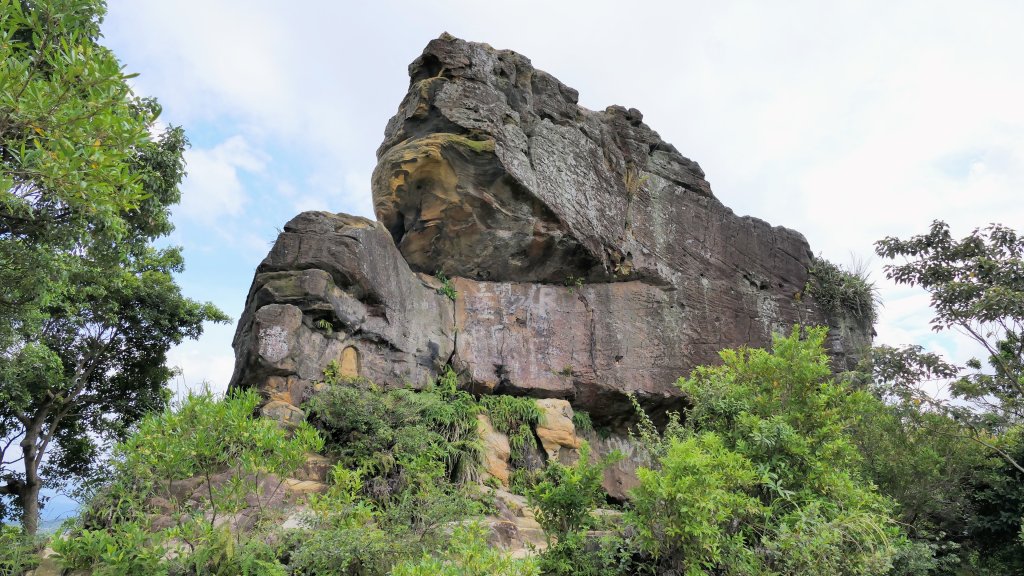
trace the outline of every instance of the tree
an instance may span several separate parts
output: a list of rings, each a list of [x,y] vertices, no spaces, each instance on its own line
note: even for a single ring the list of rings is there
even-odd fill
[[[170,127],[158,137],[150,135],[160,110],[155,100],[135,97],[114,54],[97,43],[104,6],[102,0],[0,0],[0,325],[0,506],[0,518],[10,516],[10,500],[20,512],[23,528],[30,534],[38,529],[39,492],[45,483],[56,487],[88,473],[99,452],[147,412],[164,406],[169,396],[165,385],[173,373],[166,365],[166,352],[185,337],[198,338],[204,321],[227,321],[227,317],[213,306],[183,297],[171,274],[183,269],[179,248],[155,249],[150,242],[172,231],[168,207],[181,199],[178,185],[184,175],[183,151],[187,143],[181,128]]]
[[[952,329],[966,335],[985,349],[990,370],[984,371],[980,359],[970,359],[966,367],[972,371],[954,381],[951,387],[952,396],[971,404],[966,406],[924,399],[964,424],[971,432],[972,438],[998,452],[1023,473],[1024,465],[990,440],[990,435],[1005,431],[1024,422],[1024,238],[1011,229],[997,224],[977,229],[961,240],[954,239],[946,222],[934,221],[928,233],[903,240],[889,236],[876,243],[876,253],[887,258],[903,257],[904,263],[885,266],[887,277],[899,284],[920,286],[930,293],[935,315],[931,323],[935,331]],[[902,363],[920,364],[915,358],[926,359],[921,350],[904,349]]]

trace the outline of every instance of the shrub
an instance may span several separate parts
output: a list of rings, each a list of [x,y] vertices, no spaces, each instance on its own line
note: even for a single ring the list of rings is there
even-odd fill
[[[671,570],[688,574],[717,574],[862,575],[886,573],[891,567],[901,537],[893,519],[892,502],[878,494],[862,474],[861,458],[849,434],[871,397],[864,391],[853,391],[833,381],[824,350],[825,328],[814,328],[775,339],[773,352],[745,349],[722,351],[722,366],[700,367],[678,384],[692,403],[684,426],[669,436],[650,440],[657,445],[658,467],[638,471],[640,485],[634,493],[634,509],[626,518],[637,534],[641,551],[659,573]],[[658,434],[649,430],[640,437]]]
[[[571,467],[550,459],[538,477],[536,483],[527,493],[528,500],[535,510],[536,519],[550,539],[551,535],[561,538],[568,534],[588,529],[592,521],[591,513],[605,498],[602,487],[603,471],[611,458],[598,463],[590,462],[591,451],[588,444],[583,442],[580,449],[579,460]]]
[[[877,289],[869,279],[866,271],[861,268],[847,270],[822,258],[813,258],[809,273],[809,278],[804,292],[812,296],[831,318],[846,314],[872,325],[876,318],[876,305],[878,301]]]
[[[657,559],[660,565],[685,569],[686,573],[701,574],[721,564],[750,566],[752,553],[746,547],[755,543],[746,541],[737,527],[741,524],[753,527],[763,516],[760,502],[752,494],[758,483],[759,475],[750,461],[726,447],[721,437],[712,432],[683,440],[672,439],[658,470],[638,469],[640,485],[633,493],[633,508],[628,515],[642,549]]]
[[[418,392],[410,389],[384,390],[366,381],[339,381],[327,374],[328,388],[309,402],[309,413],[327,438],[326,448],[340,460],[333,473],[335,485],[327,497],[315,499],[313,520],[317,527],[315,534],[292,552],[291,567],[303,574],[380,574],[401,558],[416,557],[435,546],[444,547],[449,538],[444,526],[484,511],[475,484],[483,453],[475,419],[480,409],[471,395],[457,389],[457,376],[449,369],[433,384]]]
[[[36,542],[30,537],[26,536],[19,527],[0,524],[0,576],[18,576],[37,566],[39,562]]]
[[[324,440],[307,424],[288,434],[271,420],[252,417],[260,399],[254,391],[242,391],[219,401],[209,392],[191,395],[176,408],[145,417],[134,434],[115,448],[110,483],[101,490],[66,537],[54,540],[54,547],[67,567],[90,570],[95,574],[221,574],[272,575],[284,573],[274,551],[257,537],[232,534],[217,523],[218,514],[236,512],[254,503],[260,509],[269,495],[263,494],[259,477],[275,473],[282,481],[304,462],[306,452],[322,449]],[[176,505],[179,523],[171,528],[153,532],[147,523],[148,501],[156,496]],[[202,477],[207,493],[197,510],[192,502],[176,502],[171,487],[173,481]],[[212,476],[228,472],[227,479],[216,486]],[[174,560],[164,559],[167,551],[174,549]]]
[[[150,483],[155,493],[174,501],[170,488],[170,481],[198,477],[204,478],[208,493],[207,503],[212,508],[214,522],[218,513],[236,511],[246,505],[245,495],[257,493],[256,503],[261,506],[263,501],[259,479],[261,475],[275,474],[282,480],[304,463],[306,452],[322,450],[323,438],[305,422],[290,436],[272,420],[252,417],[261,400],[255,390],[244,390],[222,400],[215,399],[209,391],[199,394],[190,394],[178,408],[144,418],[135,433],[115,450],[116,469],[120,477]],[[217,494],[210,477],[224,471],[231,471],[231,478]]]
[[[482,447],[477,430],[476,414],[480,411],[471,395],[457,389],[455,373],[448,369],[435,384],[419,392],[409,389],[384,390],[366,381],[340,382],[328,380],[329,387],[312,399],[307,406],[312,419],[323,432],[328,450],[348,467],[365,469],[370,475],[401,480],[401,472],[423,454],[443,464],[445,473],[452,481],[463,481],[476,478],[482,456]]]
[[[485,528],[479,524],[473,523],[456,527],[452,535],[450,546],[441,555],[434,557],[426,555],[417,562],[407,562],[396,565],[391,576],[538,576],[539,572],[536,564],[531,560],[516,560],[500,550],[490,546],[487,541]]]
[[[109,530],[94,530],[84,529],[73,535],[66,538],[55,538],[51,544],[64,565],[69,568],[79,570],[89,570],[97,576],[144,576],[166,574],[168,570],[163,561],[166,550],[158,541],[159,536],[150,533],[141,524],[134,522],[120,522]]]

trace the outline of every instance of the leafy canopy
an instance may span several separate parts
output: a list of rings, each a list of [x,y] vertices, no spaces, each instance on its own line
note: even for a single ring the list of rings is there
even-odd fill
[[[89,473],[101,453],[147,411],[163,408],[168,396],[165,385],[173,373],[166,365],[166,352],[185,338],[197,338],[205,321],[228,321],[214,306],[184,298],[171,275],[182,270],[183,261],[178,248],[154,249],[152,241],[171,232],[169,207],[180,200],[178,185],[184,175],[183,151],[187,143],[181,128],[171,127],[158,136],[152,135],[160,108],[154,100],[135,97],[114,54],[98,43],[99,25],[106,8],[101,0],[0,0],[0,483],[0,518],[19,509],[26,532],[35,532],[39,506],[38,492],[44,483],[56,487]]]
[[[903,259],[905,263],[886,265],[887,276],[899,284],[921,287],[930,293],[935,315],[931,322],[934,330],[954,329],[970,337],[986,350],[990,371],[984,372],[981,360],[973,359],[967,364],[974,372],[958,380],[952,389],[954,396],[973,402],[979,411],[958,410],[956,415],[966,421],[973,418],[975,427],[993,429],[1020,422],[1024,416],[1024,238],[1012,229],[996,224],[976,229],[963,239],[954,239],[948,225],[941,221],[934,221],[928,233],[904,240],[890,236],[877,242],[876,251],[882,257]]]

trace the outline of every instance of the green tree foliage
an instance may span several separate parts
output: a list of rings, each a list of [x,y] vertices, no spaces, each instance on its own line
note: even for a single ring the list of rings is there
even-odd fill
[[[204,320],[227,321],[219,309],[184,298],[171,276],[183,268],[179,249],[154,249],[149,242],[170,232],[169,207],[180,199],[178,185],[184,174],[182,152],[187,143],[180,128],[170,128],[157,138],[150,134],[160,109],[155,101],[134,96],[114,54],[97,43],[104,6],[100,0],[0,0],[0,323],[0,494],[3,498],[0,516],[10,515],[12,502],[21,513],[23,527],[32,534],[37,528],[40,489],[45,483],[54,487],[87,474],[103,445],[119,438],[144,412],[162,408],[167,399],[165,385],[172,373],[166,365],[166,351],[185,338],[199,337]]]
[[[979,444],[979,438],[1019,461],[1022,455],[1015,428],[1000,435],[986,433],[980,437],[955,416],[957,412],[940,409],[918,389],[921,384],[947,381],[960,373],[958,368],[916,346],[897,348],[883,346],[874,348],[871,366],[861,371],[862,381],[857,383],[879,400],[867,405],[853,436],[864,456],[864,470],[883,493],[896,500],[899,519],[911,541],[898,551],[893,574],[1009,574],[1024,571],[1018,560],[1024,556],[1019,536],[1024,507],[1021,474],[1007,459]]]
[[[861,472],[861,458],[850,434],[870,397],[833,380],[823,347],[826,330],[817,328],[775,339],[773,352],[748,348],[722,351],[723,366],[701,367],[679,384],[693,403],[683,427],[675,426],[671,437],[662,439],[657,468],[639,472],[641,483],[634,493],[634,509],[627,517],[638,535],[639,547],[659,574],[669,570],[690,575],[715,574],[863,575],[884,573],[891,566],[899,534],[892,518],[892,502],[877,493]]]
[[[954,239],[946,222],[935,221],[928,233],[905,240],[887,236],[876,244],[877,254],[889,258],[902,258],[905,263],[886,266],[887,276],[899,284],[921,287],[930,293],[935,315],[931,323],[935,330],[953,329],[967,335],[985,349],[990,370],[984,371],[980,360],[971,360],[967,365],[973,372],[958,380],[951,389],[953,396],[973,403],[976,410],[958,410],[951,406],[945,406],[975,430],[997,431],[1022,422],[1024,418],[1024,238],[1011,229],[997,224],[977,229],[961,240]]]
[[[1012,229],[996,224],[974,230],[963,239],[954,239],[947,223],[935,221],[928,232],[905,240],[888,236],[875,245],[879,255],[904,261],[886,267],[888,277],[900,284],[920,286],[930,294],[934,315],[931,326],[936,330],[954,330],[969,337],[985,350],[986,359],[970,359],[964,369],[946,364],[938,357],[914,346],[886,352],[876,358],[876,381],[885,382],[894,395],[948,419],[942,428],[949,438],[966,439],[985,448],[985,453],[996,457],[973,463],[963,480],[963,491],[945,490],[956,496],[955,502],[966,503],[966,514],[949,531],[950,537],[963,548],[958,556],[980,573],[1008,573],[1024,571],[1024,541],[1020,540],[1024,517],[1024,459],[1020,439],[1024,431],[1024,238]],[[933,397],[924,392],[919,383],[932,378],[953,379],[949,388],[951,399]],[[900,379],[878,374],[879,366],[907,377]]]

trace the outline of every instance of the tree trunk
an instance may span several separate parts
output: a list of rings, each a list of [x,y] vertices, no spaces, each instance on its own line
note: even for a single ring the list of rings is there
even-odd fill
[[[23,465],[24,463],[25,477],[24,482],[16,486],[18,500],[22,510],[22,523],[23,529],[26,534],[34,536],[38,531],[40,507],[39,502],[39,495],[41,484],[38,472],[39,464],[39,455],[37,449],[37,435],[30,429],[21,443],[24,456]]]
[[[39,500],[40,485],[38,481],[32,484],[27,483],[21,487],[18,497],[22,510],[22,524],[24,532],[28,535],[34,536],[38,531],[40,507]]]

